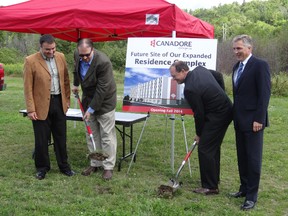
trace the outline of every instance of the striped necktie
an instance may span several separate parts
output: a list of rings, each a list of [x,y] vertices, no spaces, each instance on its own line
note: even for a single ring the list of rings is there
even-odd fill
[[[238,82],[241,75],[243,71],[243,66],[245,65],[241,62],[239,67],[237,71],[236,84],[237,87],[238,83]]]

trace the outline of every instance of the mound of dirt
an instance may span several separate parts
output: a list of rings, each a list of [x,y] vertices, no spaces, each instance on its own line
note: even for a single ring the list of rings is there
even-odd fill
[[[108,155],[98,152],[93,152],[89,154],[88,157],[89,159],[100,160],[98,161],[103,161],[108,158]]]
[[[174,192],[174,191],[173,187],[165,185],[160,185],[158,188],[158,193],[157,195],[162,198],[169,198],[169,199],[173,198]]]

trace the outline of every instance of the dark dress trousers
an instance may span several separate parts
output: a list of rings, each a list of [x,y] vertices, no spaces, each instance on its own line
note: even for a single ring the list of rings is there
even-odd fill
[[[266,62],[253,56],[252,55],[246,64],[243,72],[236,87],[233,80],[233,95],[234,99],[233,110],[233,118],[235,130],[238,164],[241,185],[239,191],[243,192],[246,196],[246,200],[257,201],[260,178],[262,158],[263,140],[263,131],[266,126],[268,126],[268,112],[267,112],[270,96],[271,86],[269,65]],[[257,132],[253,132],[253,121],[263,124],[263,129]],[[239,61],[233,68],[233,76],[239,66]]]
[[[209,70],[200,66],[187,73],[185,80],[184,94],[185,98],[194,112],[194,116],[196,133],[200,138],[200,142],[198,144],[198,153],[202,188],[217,189],[220,178],[220,148],[227,129],[232,119],[232,104],[229,98]]]
[[[54,56],[57,67],[59,80],[60,94],[56,96],[51,96],[50,87],[51,89],[51,76],[47,65],[40,52],[38,52],[27,57],[26,57],[24,65],[24,92],[27,112],[36,112],[38,119],[32,121],[34,131],[35,143],[35,166],[37,171],[49,172],[50,168],[50,162],[48,145],[48,141],[52,133],[57,163],[61,172],[70,171],[70,166],[68,162],[67,148],[66,143],[67,139],[66,134],[66,113],[68,109],[68,103],[70,103],[70,84],[67,66],[64,54],[57,52],[55,52]]]

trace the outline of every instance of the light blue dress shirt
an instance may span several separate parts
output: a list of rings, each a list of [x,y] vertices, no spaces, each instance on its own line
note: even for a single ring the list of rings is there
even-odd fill
[[[84,80],[84,78],[86,75],[93,59],[94,55],[94,53],[93,53],[91,58],[89,62],[86,62],[82,60],[84,59],[80,58],[80,71],[81,79]],[[90,113],[94,113],[95,110],[90,107],[89,106],[87,111]]]

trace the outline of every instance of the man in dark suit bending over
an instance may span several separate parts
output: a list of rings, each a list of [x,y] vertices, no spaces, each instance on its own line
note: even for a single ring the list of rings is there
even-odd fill
[[[235,130],[238,164],[240,179],[240,187],[238,192],[229,194],[234,198],[245,197],[245,201],[241,207],[242,210],[248,210],[253,208],[257,200],[261,169],[263,142],[263,135],[264,129],[268,124],[268,116],[267,112],[270,96],[271,81],[270,80],[270,71],[267,62],[253,56],[252,53],[252,39],[247,35],[238,35],[233,40],[233,50],[238,61],[233,68],[233,74],[232,78],[234,103],[233,108],[233,117]]]
[[[194,70],[190,71],[186,63],[182,61],[175,61],[170,68],[170,73],[174,80],[179,84],[185,83],[184,94],[185,98],[194,112],[194,116],[196,132],[195,140],[198,142],[198,153],[200,169],[201,181],[202,187],[194,190],[194,192],[207,195],[218,194],[219,192],[218,186],[220,178],[220,147],[227,129],[232,119],[232,104],[229,98],[208,69],[200,66],[196,67]]]

